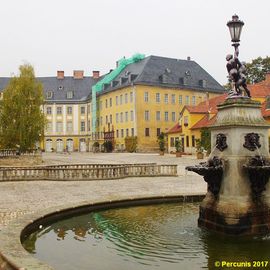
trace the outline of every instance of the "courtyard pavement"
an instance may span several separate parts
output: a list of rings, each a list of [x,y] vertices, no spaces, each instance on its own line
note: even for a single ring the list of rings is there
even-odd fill
[[[163,196],[198,194],[206,194],[206,184],[201,177],[191,172],[185,172],[185,166],[200,163],[194,156],[185,156],[177,159],[174,155],[159,156],[158,154],[147,154],[137,153],[133,154],[127,153],[114,153],[110,154],[100,153],[95,154],[91,153],[75,153],[69,154],[43,153],[44,164],[100,163],[104,164],[141,163],[154,162],[160,164],[177,164],[179,177],[147,177],[129,178],[116,180],[88,181],[70,181],[66,182],[62,181],[58,182],[52,181],[36,181],[0,182],[0,230],[7,225],[13,220],[26,214],[31,214],[45,208],[50,208],[53,206],[61,208],[66,204],[71,204],[78,205],[83,202],[101,199],[106,197],[112,200],[124,197],[133,198],[140,197]]]

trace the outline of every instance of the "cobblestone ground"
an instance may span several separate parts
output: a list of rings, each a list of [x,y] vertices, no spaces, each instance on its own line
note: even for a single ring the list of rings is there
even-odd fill
[[[3,182],[0,183],[0,230],[6,226],[13,220],[23,215],[36,212],[42,209],[54,206],[64,207],[62,205],[73,203],[77,205],[81,202],[85,202],[105,197],[112,200],[116,199],[122,195],[129,196],[132,198],[140,196],[155,196],[201,194],[206,193],[206,185],[202,178],[192,173],[185,173],[184,167],[199,162],[193,157],[186,157],[180,158],[170,155],[162,157],[154,154],[103,154],[75,153],[70,155],[58,154],[43,154],[44,164],[75,163],[138,163],[155,162],[161,164],[178,164],[179,177],[151,177],[129,178],[118,180],[88,181],[83,181],[79,182],[75,181],[64,182],[48,181],[37,181]]]

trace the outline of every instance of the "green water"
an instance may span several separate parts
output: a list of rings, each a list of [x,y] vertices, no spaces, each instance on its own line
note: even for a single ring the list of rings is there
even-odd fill
[[[195,269],[270,269],[269,264],[262,268],[262,263],[256,267],[215,267],[215,261],[238,262],[254,265],[252,261],[268,261],[270,257],[270,236],[256,237],[225,237],[205,231],[197,227],[198,209],[200,204],[194,203],[172,203],[164,204],[143,206],[106,210],[62,220],[32,234],[24,241],[23,245],[33,256],[59,270],[108,270],[141,270],[159,269],[164,270]]]

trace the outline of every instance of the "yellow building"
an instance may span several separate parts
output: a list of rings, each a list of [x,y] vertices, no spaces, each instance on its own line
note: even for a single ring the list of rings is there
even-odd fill
[[[137,136],[138,140],[138,151],[152,151],[158,149],[157,137],[161,132],[165,132],[177,121],[182,110],[185,105],[195,106],[204,100],[208,97],[214,97],[224,92],[223,87],[216,82],[210,75],[195,62],[190,60],[183,60],[154,56],[150,56],[138,62],[129,65],[116,77],[108,84],[104,85],[103,90],[97,94],[97,101],[98,105],[97,114],[97,130],[98,136],[93,133],[92,138],[92,143],[98,138],[102,138],[102,132],[108,129],[108,124],[114,128],[116,149],[125,150],[125,145],[124,140],[126,136]]]
[[[168,152],[175,152],[175,148],[174,145],[176,140],[180,139],[182,143],[185,153],[196,153],[196,139],[201,139],[201,129],[207,127],[211,126],[214,122],[216,117],[217,109],[217,105],[223,102],[228,95],[224,94],[213,98],[210,98],[205,101],[200,103],[196,106],[185,106],[180,114],[180,120],[171,127],[167,133],[168,139]],[[270,96],[270,73],[268,73],[265,80],[259,83],[247,86],[251,92],[252,99],[258,101],[262,103],[262,113],[265,119],[270,123],[270,108],[269,103],[266,102],[267,97]]]

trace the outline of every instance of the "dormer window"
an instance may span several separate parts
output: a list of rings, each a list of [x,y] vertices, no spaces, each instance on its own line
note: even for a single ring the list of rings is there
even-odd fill
[[[73,91],[68,91],[67,94],[67,99],[72,99],[74,95],[73,96]]]
[[[58,90],[63,90],[64,88],[61,84],[59,87],[58,85]]]
[[[48,99],[52,99],[53,97],[53,92],[52,91],[48,91],[46,94],[46,98]]]

